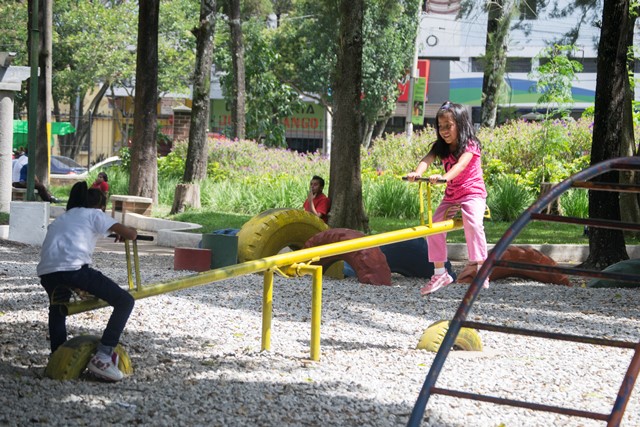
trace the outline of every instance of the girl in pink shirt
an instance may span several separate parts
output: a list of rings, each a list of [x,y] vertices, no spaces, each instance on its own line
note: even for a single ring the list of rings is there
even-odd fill
[[[477,138],[467,110],[461,105],[446,101],[437,112],[435,126],[437,138],[428,154],[420,161],[415,171],[406,175],[411,182],[420,177],[436,159],[441,159],[445,173],[430,175],[428,180],[433,184],[440,180],[446,180],[447,186],[443,199],[433,215],[433,223],[452,218],[457,212],[461,211],[469,261],[479,269],[487,256],[487,247],[483,223],[487,195],[481,165],[481,143]],[[427,236],[429,260],[434,264],[434,274],[429,282],[421,290],[421,295],[427,295],[453,282],[452,278],[445,269],[444,265],[447,259],[446,233]],[[490,286],[486,280],[483,287]]]

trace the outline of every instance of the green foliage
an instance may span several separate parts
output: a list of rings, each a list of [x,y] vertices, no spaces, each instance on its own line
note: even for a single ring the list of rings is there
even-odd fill
[[[276,65],[281,56],[274,47],[270,30],[266,29],[262,21],[253,19],[244,23],[242,28],[245,47],[244,60],[245,64],[246,108],[246,128],[247,138],[258,140],[270,147],[286,147],[285,130],[282,119],[292,115],[293,111],[301,106],[298,94],[289,84],[283,83],[275,73]],[[229,51],[230,39],[228,26],[219,26],[216,40],[215,61],[218,67],[225,70],[232,70],[231,56]],[[227,102],[231,102],[233,94],[233,74],[229,72],[220,77],[224,95]]]
[[[492,219],[498,221],[512,221],[518,218],[532,203],[534,199],[531,191],[514,177],[510,175],[503,175],[494,178],[491,186],[489,189],[487,203],[490,209]]]
[[[543,123],[522,120],[512,121],[494,129],[481,128],[477,134],[483,145],[483,166],[486,180],[490,183],[495,173],[512,173],[520,175],[519,179],[533,190],[538,191],[540,182],[558,182],[583,169],[588,165],[591,144],[593,123],[590,118],[582,118],[578,120],[569,119],[547,120]]]
[[[420,159],[426,155],[430,148],[431,143],[435,140],[435,130],[428,125],[422,130],[416,131],[409,142],[405,134],[387,134],[373,142],[371,146],[367,149],[362,148],[362,167],[363,171],[377,171],[381,173],[390,173],[402,176],[414,170]]]
[[[558,114],[565,117],[573,104],[572,85],[576,73],[582,72],[583,66],[579,62],[570,58],[570,54],[575,51],[575,47],[571,45],[561,45],[555,44],[542,50],[536,58],[541,64],[536,71],[531,73],[531,77],[535,80],[537,80],[536,89],[540,96],[538,100],[538,105],[545,107],[547,118],[552,114]]]
[[[159,157],[157,162],[158,168],[158,176],[164,179],[182,179],[184,173],[186,161],[186,155],[182,155],[175,151],[171,151],[167,156]]]
[[[570,217],[587,218],[589,205],[588,198],[588,192],[580,189],[572,189],[562,194],[559,201],[562,214]]]
[[[420,1],[412,0],[397,2],[383,0],[367,1],[363,23],[363,89],[364,97],[361,103],[361,111],[366,121],[372,123],[394,109],[397,96],[397,83],[412,63],[416,32],[416,20]],[[338,2],[309,0],[301,0],[296,3],[296,9],[284,20],[275,37],[276,48],[282,55],[282,60],[279,66],[279,73],[285,81],[290,81],[303,92],[317,94],[324,104],[332,105],[332,88],[335,82],[336,46],[338,35],[340,13],[338,9]]]
[[[402,219],[411,218],[415,219],[419,218],[419,202],[417,190],[418,186],[404,182],[396,176],[387,175],[383,175],[378,177],[372,177],[363,180],[363,194],[365,209],[369,216],[390,217]]]

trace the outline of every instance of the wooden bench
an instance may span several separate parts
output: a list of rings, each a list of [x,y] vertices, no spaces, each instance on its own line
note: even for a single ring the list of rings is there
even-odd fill
[[[27,190],[26,188],[20,188],[12,187],[12,195],[11,200],[14,201],[22,201],[26,200],[26,196]],[[34,189],[35,195],[39,196],[38,190]]]
[[[115,212],[120,212],[122,215],[121,223],[124,224],[126,212],[136,213],[147,216],[150,216],[153,202],[151,198],[137,196],[123,195],[111,195],[110,198],[112,205],[112,217],[115,217]]]

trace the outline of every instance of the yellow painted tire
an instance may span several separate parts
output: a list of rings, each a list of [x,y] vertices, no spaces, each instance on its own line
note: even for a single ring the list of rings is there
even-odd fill
[[[88,363],[96,351],[100,338],[92,335],[83,335],[68,340],[53,353],[45,370],[45,375],[50,378],[60,380],[65,380],[76,379],[83,373],[86,368]],[[133,370],[130,358],[124,348],[119,344],[114,350],[119,356],[118,368],[126,375],[132,374]]]
[[[449,321],[444,320],[440,320],[429,326],[423,333],[416,348],[434,352],[438,351],[447,332],[449,325]],[[455,340],[453,350],[476,351],[482,351],[483,348],[480,336],[477,330],[470,328],[461,328]]]
[[[262,258],[278,254],[283,249],[287,247],[296,250],[303,248],[306,241],[316,234],[329,228],[321,219],[314,215],[301,209],[280,208],[268,210],[257,215],[244,224],[238,233],[238,261],[243,262]]]

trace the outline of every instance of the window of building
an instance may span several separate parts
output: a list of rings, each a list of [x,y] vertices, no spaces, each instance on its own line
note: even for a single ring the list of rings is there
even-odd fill
[[[506,71],[509,72],[514,72],[527,73],[531,71],[531,58],[512,58],[507,58]],[[484,72],[485,62],[484,58],[479,57],[477,58],[471,58],[471,72]]]
[[[509,72],[530,73],[531,69],[531,58],[513,58],[509,57],[507,60],[506,71]]]

